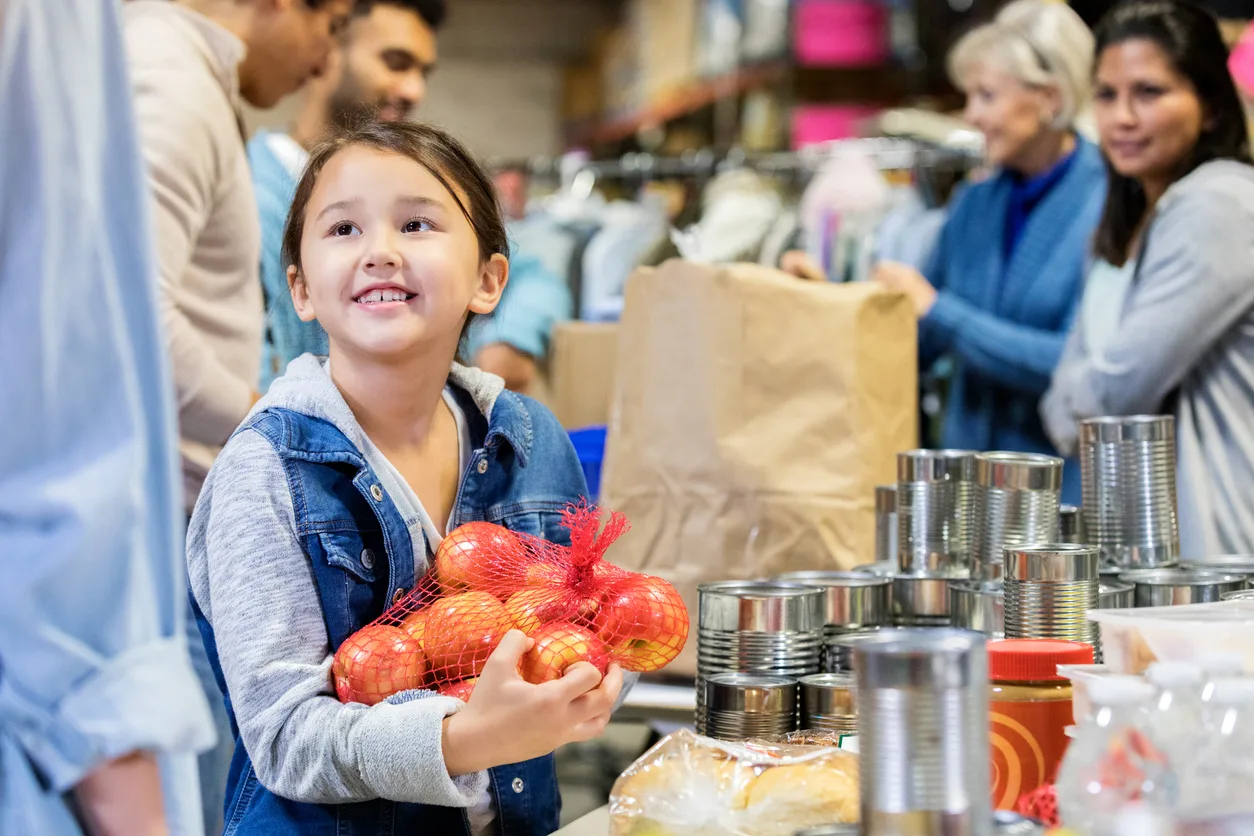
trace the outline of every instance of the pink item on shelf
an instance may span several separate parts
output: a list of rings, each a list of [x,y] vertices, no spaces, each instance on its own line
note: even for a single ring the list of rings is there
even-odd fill
[[[1228,65],[1231,74],[1242,95],[1247,98],[1254,99],[1254,24],[1245,30],[1237,44],[1233,48],[1230,54]]]
[[[854,105],[822,105],[798,106],[793,110],[792,121],[792,145],[795,150],[805,145],[831,140],[848,138],[859,135],[859,123],[878,114],[879,109],[873,106],[852,104]]]
[[[795,6],[793,32],[794,52],[800,64],[818,66],[865,66],[882,64],[888,59],[890,47],[889,16],[887,8],[876,0],[799,0]]]

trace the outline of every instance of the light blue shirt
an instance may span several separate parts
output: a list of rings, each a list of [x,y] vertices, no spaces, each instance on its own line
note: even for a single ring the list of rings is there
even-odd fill
[[[80,833],[63,795],[100,763],[139,749],[159,753],[171,833],[198,834],[202,828],[193,754],[213,742],[206,700],[189,664],[183,625],[187,600],[170,369],[157,325],[154,255],[116,0],[6,0],[0,32],[0,124],[6,126],[0,164],[0,349],[0,761],[0,833],[51,836]]]

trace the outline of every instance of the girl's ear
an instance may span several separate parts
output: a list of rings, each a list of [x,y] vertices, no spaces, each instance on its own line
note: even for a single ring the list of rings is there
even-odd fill
[[[508,259],[502,254],[497,253],[492,255],[484,264],[481,270],[480,283],[469,305],[470,311],[476,314],[484,315],[492,313],[497,305],[508,281],[509,267]]]
[[[293,304],[298,316],[302,321],[309,322],[317,318],[309,294],[307,284],[296,265],[289,265],[286,275]]]

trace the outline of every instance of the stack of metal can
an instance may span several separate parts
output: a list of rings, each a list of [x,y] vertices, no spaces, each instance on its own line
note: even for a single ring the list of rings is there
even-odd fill
[[[783,677],[792,680],[819,672],[824,620],[824,590],[814,586],[772,582],[732,581],[703,584],[698,587],[697,674],[697,694],[696,727],[698,733],[706,733],[708,719],[706,715],[706,680],[715,674],[740,673]]]

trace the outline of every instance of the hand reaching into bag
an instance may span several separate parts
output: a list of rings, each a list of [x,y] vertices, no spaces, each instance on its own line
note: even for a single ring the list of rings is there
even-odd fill
[[[507,633],[484,666],[465,709],[445,720],[442,747],[448,772],[454,777],[501,765],[516,763],[548,754],[564,744],[588,740],[599,736],[607,725],[624,681],[618,664],[609,664],[604,678],[594,665],[580,661],[567,667],[560,678],[534,685],[523,680],[518,668],[535,642],[516,629]]]

